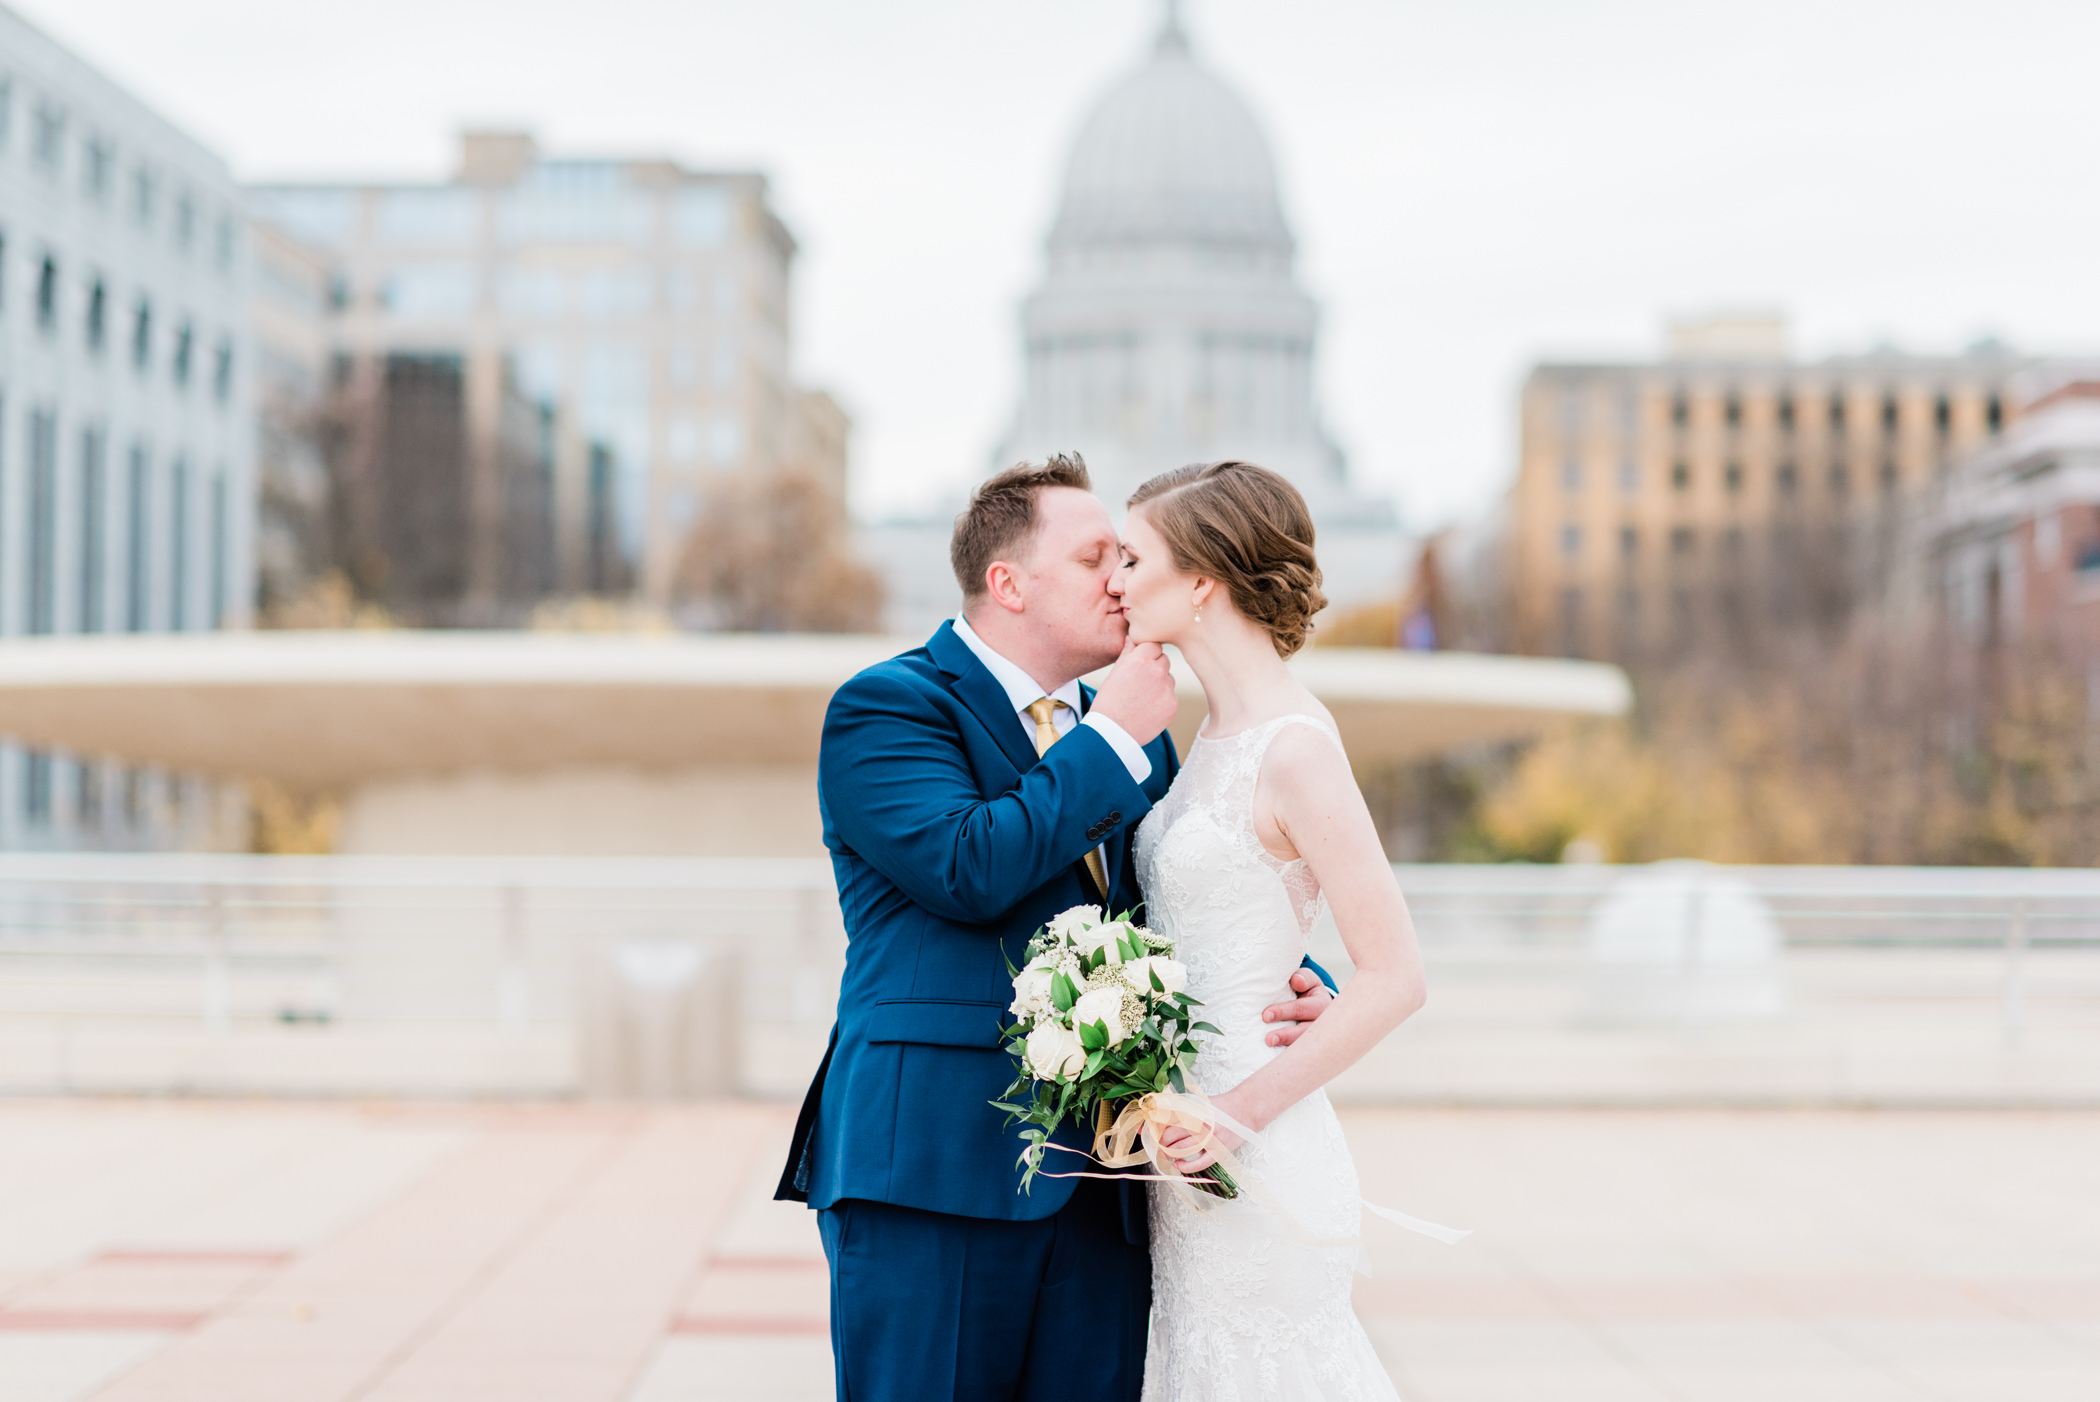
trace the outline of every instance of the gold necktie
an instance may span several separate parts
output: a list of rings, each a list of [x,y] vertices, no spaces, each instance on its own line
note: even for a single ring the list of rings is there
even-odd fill
[[[1035,743],[1039,757],[1046,753],[1060,738],[1053,720],[1056,709],[1067,704],[1049,697],[1042,697],[1025,708],[1035,724]],[[1085,854],[1084,861],[1088,872],[1103,899],[1107,898],[1108,886],[1102,857],[1098,847],[1089,849]]]

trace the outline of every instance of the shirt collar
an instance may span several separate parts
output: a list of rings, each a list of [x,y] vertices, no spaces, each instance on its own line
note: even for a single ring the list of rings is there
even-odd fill
[[[963,617],[959,615],[952,621],[955,634],[985,666],[1006,693],[1016,712],[1025,712],[1028,706],[1046,694],[1039,684],[1021,668],[996,651],[972,630]],[[1070,706],[1075,718],[1081,713],[1080,683],[1075,677],[1047,695]]]

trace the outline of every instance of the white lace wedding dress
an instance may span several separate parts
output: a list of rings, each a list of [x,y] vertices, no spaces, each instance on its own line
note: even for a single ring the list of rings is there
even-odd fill
[[[1278,1116],[1256,1141],[1237,1151],[1245,1173],[1291,1220],[1281,1224],[1247,1197],[1191,1208],[1170,1184],[1149,1188],[1154,1308],[1144,1387],[1144,1402],[1299,1402],[1398,1398],[1350,1304],[1362,1207],[1355,1165],[1325,1091],[1316,1091]],[[1253,802],[1264,755],[1274,737],[1289,725],[1309,725],[1341,745],[1323,720],[1291,714],[1221,739],[1199,736],[1166,798],[1143,821],[1134,839],[1149,927],[1174,938],[1203,1018],[1221,1031],[1202,1035],[1196,1080],[1211,1094],[1229,1090],[1283,1051],[1266,1045],[1262,1009],[1289,997],[1288,978],[1299,966],[1324,898],[1304,862],[1282,862],[1263,849],[1254,829]]]

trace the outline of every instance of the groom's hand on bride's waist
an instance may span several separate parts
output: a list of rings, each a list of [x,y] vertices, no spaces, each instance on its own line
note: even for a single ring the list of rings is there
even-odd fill
[[[1096,694],[1091,713],[1113,721],[1141,745],[1151,743],[1174,718],[1178,704],[1171,667],[1161,647],[1155,643],[1132,644],[1127,639],[1122,652]]]
[[[1330,1006],[1333,996],[1328,989],[1310,969],[1300,968],[1290,976],[1291,990],[1298,995],[1295,999],[1270,1006],[1263,1013],[1264,1022],[1272,1025],[1264,1038],[1271,1047],[1288,1046],[1300,1036],[1307,1026]]]

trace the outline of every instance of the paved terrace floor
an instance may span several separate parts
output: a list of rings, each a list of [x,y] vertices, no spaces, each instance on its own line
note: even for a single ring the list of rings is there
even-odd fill
[[[744,1103],[667,1108],[350,1106],[195,1102],[0,1102],[0,1396],[11,1402],[795,1402],[830,1397],[824,1271],[809,1213],[766,1201],[789,1120],[784,1108]],[[2029,1402],[2100,1398],[2100,1114],[1355,1110],[1346,1121],[1372,1199],[1478,1231],[1455,1249],[1373,1225],[1374,1276],[1359,1283],[1357,1307],[1411,1402],[1534,1402],[1947,1399]]]

